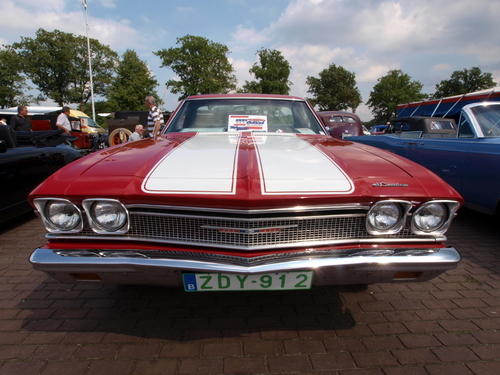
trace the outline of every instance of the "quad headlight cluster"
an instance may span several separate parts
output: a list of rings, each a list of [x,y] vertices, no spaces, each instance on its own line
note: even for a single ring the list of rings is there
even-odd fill
[[[414,209],[411,201],[397,200],[383,200],[375,203],[369,210],[366,217],[366,228],[369,234],[378,236],[396,234],[402,230],[408,221],[408,217],[411,217],[411,231],[418,235],[440,235],[447,231],[454,215],[459,207],[459,203],[455,201],[439,200],[425,202]],[[129,213],[125,206],[116,199],[85,199],[82,203],[89,225],[94,232],[100,234],[122,234],[128,232],[130,225]],[[81,209],[69,200],[58,198],[38,198],[34,202],[47,230],[52,233],[77,233],[83,230],[84,224],[84,217]]]
[[[128,211],[123,204],[116,200],[112,199],[87,199],[82,202],[89,224],[93,231],[99,234],[122,234],[128,232],[130,223]],[[80,232],[83,228],[83,218],[82,211],[74,204],[68,200],[64,199],[50,198],[35,199],[34,203],[41,216],[47,230],[52,233],[75,233]]]
[[[436,200],[424,203],[411,214],[411,229],[413,233],[418,235],[433,234],[444,234],[448,229],[452,219],[459,207],[459,203],[455,201]],[[384,235],[397,233],[404,227],[413,205],[408,201],[390,200],[376,202],[370,209],[367,215],[366,226],[368,232],[373,235]]]

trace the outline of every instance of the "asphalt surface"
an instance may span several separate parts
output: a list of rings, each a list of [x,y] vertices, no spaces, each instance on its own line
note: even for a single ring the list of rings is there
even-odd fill
[[[467,375],[498,375],[500,369],[500,220],[462,209],[448,234],[448,242],[461,252],[463,259],[458,268],[427,283],[380,284],[363,287],[314,287],[309,291],[188,293],[178,290],[149,286],[93,286],[62,284],[31,268],[28,258],[34,248],[44,243],[45,232],[39,220],[32,213],[3,225],[0,231],[0,375],[62,374],[66,375],[167,374],[182,375],[235,374],[410,375]]]

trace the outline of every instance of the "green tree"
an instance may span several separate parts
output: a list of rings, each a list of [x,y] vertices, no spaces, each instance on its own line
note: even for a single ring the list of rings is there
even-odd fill
[[[155,90],[158,85],[158,82],[149,70],[146,62],[139,59],[137,53],[132,50],[128,50],[122,55],[122,59],[118,65],[116,73],[116,77],[113,82],[109,87],[107,96],[108,100],[108,107],[110,111],[127,110],[145,110],[144,100],[147,95],[154,95],[157,104],[161,104]]]
[[[410,76],[404,73],[400,70],[390,70],[388,74],[378,79],[378,83],[374,87],[366,104],[372,111],[377,123],[385,123],[391,119],[396,115],[397,105],[401,103],[408,103],[425,99],[428,95],[421,93],[423,84],[418,81],[412,81]]]
[[[26,74],[38,88],[41,93],[61,105],[68,103],[78,103],[82,105],[88,102],[91,98],[90,81],[88,63],[88,57],[87,38],[83,36],[77,36],[57,30],[49,32],[39,28],[34,39],[22,37],[20,43],[14,43],[13,47],[18,50],[23,62],[23,67]],[[93,88],[94,95],[105,95],[107,88],[111,82],[118,58],[118,55],[107,46],[103,45],[94,39],[90,39]]]
[[[243,92],[259,93],[266,94],[277,94],[288,95],[290,91],[290,86],[292,83],[288,80],[291,70],[291,66],[286,59],[282,56],[280,51],[276,50],[261,49],[258,53],[259,59],[259,63],[254,63],[249,72],[254,74],[257,81],[247,81],[243,87]]]
[[[0,50],[0,108],[7,108],[16,106],[22,104],[28,104],[33,98],[24,94],[24,90],[30,89],[26,84],[26,78],[21,72],[21,60],[15,50],[10,46],[4,46],[4,48]]]
[[[226,46],[198,36],[187,35],[177,39],[177,43],[180,47],[174,47],[167,49],[163,49],[153,53],[162,59],[162,63],[161,67],[169,67],[179,78],[179,80],[169,80],[166,84],[172,93],[180,95],[179,99],[183,99],[191,95],[225,93],[236,89],[236,78],[234,74],[234,70],[226,55],[230,52]]]
[[[320,111],[331,111],[346,110],[350,107],[354,113],[362,101],[360,92],[356,85],[355,74],[346,70],[342,67],[334,64],[330,64],[329,68],[325,69],[319,73],[319,78],[308,76],[305,82],[310,86],[307,92],[313,94],[313,98],[309,99],[313,106],[318,106]]]
[[[438,84],[436,86],[436,91],[432,96],[432,98],[439,98],[464,94],[490,88],[494,87],[498,84],[493,81],[492,74],[490,73],[483,73],[479,67],[473,67],[469,69],[458,70],[453,72],[449,80],[443,80]]]

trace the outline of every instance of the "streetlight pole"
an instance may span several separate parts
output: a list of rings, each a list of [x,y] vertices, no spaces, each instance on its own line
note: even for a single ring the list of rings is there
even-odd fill
[[[86,0],[82,0],[82,3],[85,9],[86,29],[87,38],[88,56],[89,71],[90,79],[91,98],[92,108],[92,118],[95,123],[95,106],[94,102],[93,83],[92,71],[91,58],[91,52],[90,48],[89,29],[88,24],[87,7]]]

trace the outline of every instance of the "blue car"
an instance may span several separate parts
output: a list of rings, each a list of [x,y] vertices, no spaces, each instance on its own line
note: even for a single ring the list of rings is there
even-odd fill
[[[444,137],[430,134],[420,134],[416,132],[403,132],[389,135],[350,137],[349,140],[366,144],[390,151],[407,158],[422,165],[435,173],[457,190],[465,200],[465,206],[478,211],[489,214],[497,214],[500,210],[500,102],[481,102],[467,105],[462,108],[459,116],[458,127],[455,134]]]
[[[376,125],[372,127],[371,126],[370,131],[369,129],[371,135],[379,135],[384,134],[384,133],[388,126],[386,125]]]

